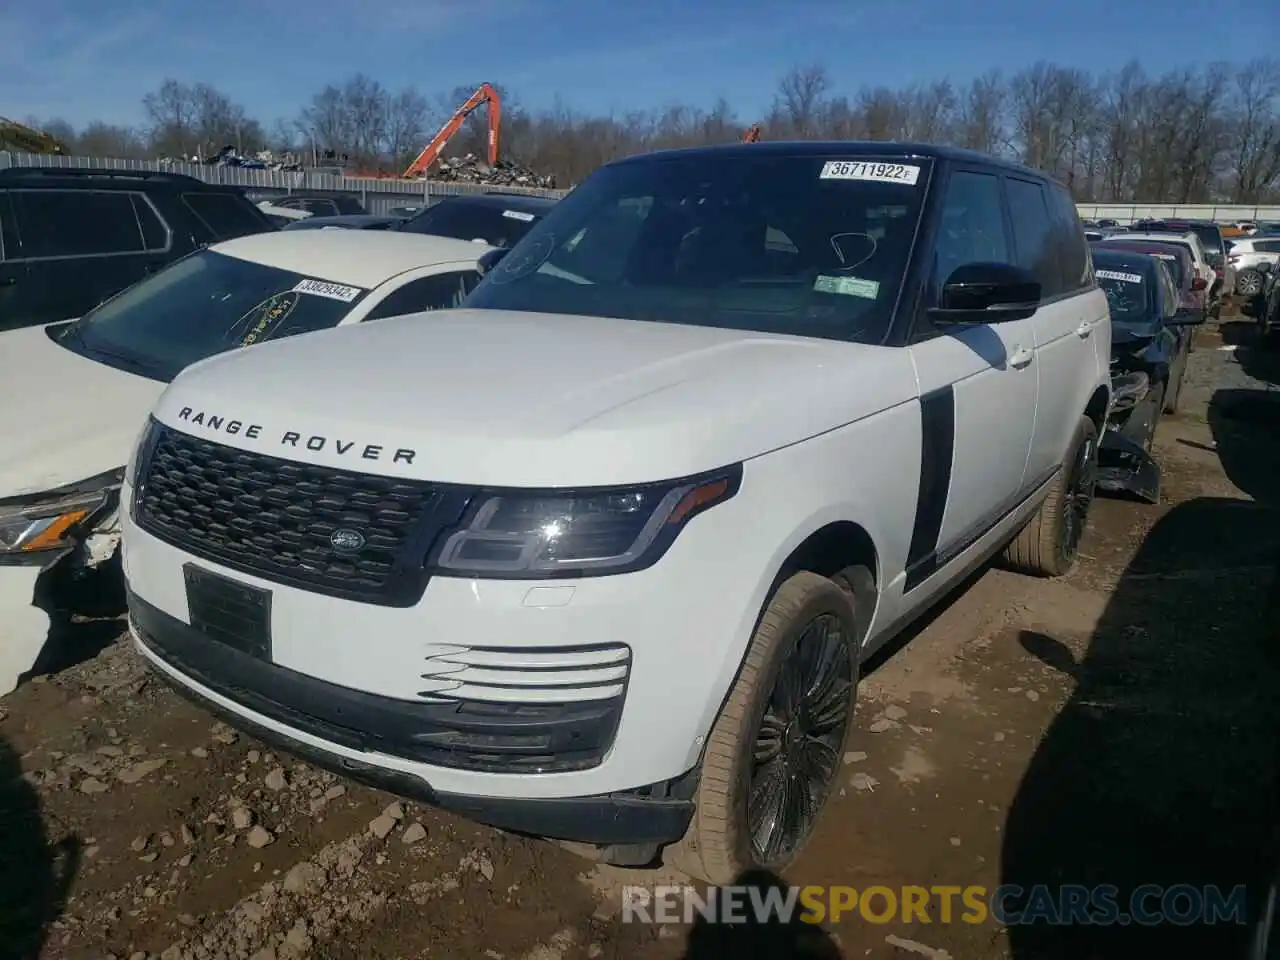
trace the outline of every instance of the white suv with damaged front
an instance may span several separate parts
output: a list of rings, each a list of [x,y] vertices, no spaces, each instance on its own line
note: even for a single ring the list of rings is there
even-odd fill
[[[348,231],[310,231],[250,235],[198,250],[104,302],[79,320],[0,333],[5,375],[0,380],[0,694],[9,692],[25,677],[47,670],[78,651],[56,649],[60,633],[48,612],[82,613],[76,593],[114,596],[117,609],[122,585],[114,562],[120,538],[117,504],[125,461],[149,411],[169,381],[187,365],[221,352],[321,329],[456,305],[480,280],[476,261],[488,247],[450,238]],[[92,571],[98,591],[60,591]],[[113,612],[107,603],[94,612]]]
[[[992,555],[1032,575],[1060,575],[1072,566],[1093,495],[1098,435],[1109,407],[1110,319],[1069,194],[1049,177],[978,154],[894,143],[743,144],[630,158],[596,171],[511,249],[482,256],[486,277],[458,310],[315,333],[200,363],[179,376],[159,401],[126,471],[123,559],[137,649],[176,687],[247,731],[341,773],[502,828],[595,846],[610,863],[647,864],[661,852],[694,876],[725,883],[747,868],[785,866],[809,838],[849,740],[860,663]]]

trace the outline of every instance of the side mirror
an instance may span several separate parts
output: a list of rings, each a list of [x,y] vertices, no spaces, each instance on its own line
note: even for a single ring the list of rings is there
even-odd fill
[[[1191,286],[1191,291],[1202,291],[1207,288],[1207,283],[1205,279],[1201,277],[1196,277],[1192,279]]]
[[[487,275],[510,250],[504,247],[491,250],[483,254],[478,258],[477,265],[478,272],[483,276]]]
[[[937,324],[991,324],[1031,317],[1038,308],[1041,297],[1041,284],[1029,270],[1007,263],[977,262],[960,266],[950,276],[942,288],[939,306],[928,310],[928,317]]]

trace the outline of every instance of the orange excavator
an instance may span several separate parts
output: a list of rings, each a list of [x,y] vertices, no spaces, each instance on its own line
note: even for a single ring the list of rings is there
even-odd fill
[[[497,164],[501,114],[501,100],[496,88],[485,82],[458,109],[426,146],[401,176],[405,179],[412,179],[426,171],[439,156],[451,138],[456,134],[467,117],[482,105],[487,104],[488,128],[487,161],[490,166]]]

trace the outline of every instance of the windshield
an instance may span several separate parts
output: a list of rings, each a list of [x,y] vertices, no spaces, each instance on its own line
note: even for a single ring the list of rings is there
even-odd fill
[[[512,247],[524,236],[539,218],[530,212],[462,200],[444,200],[396,227],[399,232],[419,233],[472,241],[481,241],[493,247]]]
[[[560,202],[528,236],[490,272],[464,305],[469,307],[565,313],[706,326],[875,343],[883,340],[896,302],[918,224],[931,161],[829,160],[812,156],[698,154],[625,163],[601,169]]]
[[[1109,267],[1102,266],[1095,269],[1095,277],[1106,295],[1111,316],[1113,322],[1138,322],[1148,320],[1151,313],[1149,306],[1151,297],[1150,285],[1142,274],[1135,272],[1133,268],[1122,265]]]
[[[183,259],[107,301],[70,328],[61,343],[95,358],[158,380],[170,381],[186,366],[229,349],[336,326],[367,291],[204,250]]]

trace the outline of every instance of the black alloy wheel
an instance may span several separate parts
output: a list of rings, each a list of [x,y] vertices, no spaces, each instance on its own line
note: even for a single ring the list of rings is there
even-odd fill
[[[844,626],[836,616],[825,612],[809,622],[798,635],[794,649],[780,666],[755,737],[748,798],[747,824],[753,852],[760,864],[773,864],[788,859],[808,838],[841,761],[840,752],[854,704],[855,670]]]
[[[1062,519],[1063,527],[1063,546],[1068,556],[1075,556],[1087,524],[1088,514],[1095,495],[1098,471],[1097,442],[1094,437],[1087,437],[1078,448],[1068,476],[1064,496]]]

